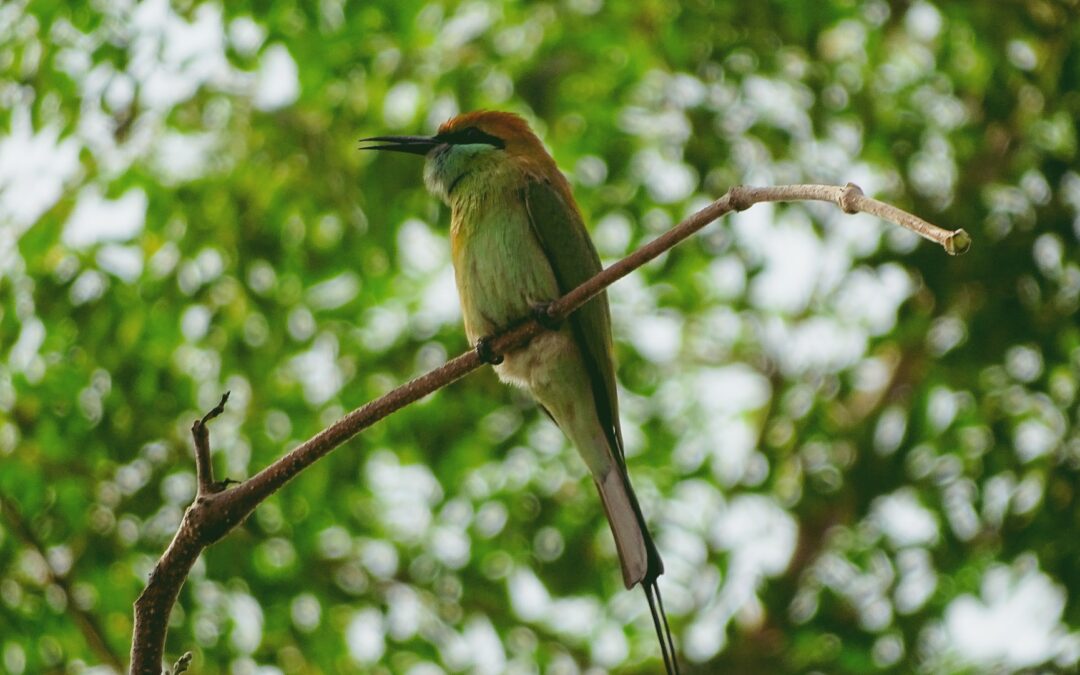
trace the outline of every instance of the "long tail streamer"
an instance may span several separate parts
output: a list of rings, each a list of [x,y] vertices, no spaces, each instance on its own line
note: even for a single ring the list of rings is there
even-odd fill
[[[667,675],[679,675],[679,671],[674,644],[658,586],[658,581],[654,579],[650,581],[643,581],[642,586],[647,599],[658,639],[660,644]]]

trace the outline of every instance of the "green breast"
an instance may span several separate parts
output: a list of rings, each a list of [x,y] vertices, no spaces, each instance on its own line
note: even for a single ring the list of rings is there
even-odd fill
[[[488,199],[479,208],[455,209],[452,221],[452,257],[467,335],[472,342],[528,315],[534,305],[556,299],[559,295],[556,279],[545,255],[531,230],[524,206],[518,199],[509,198],[500,202]]]

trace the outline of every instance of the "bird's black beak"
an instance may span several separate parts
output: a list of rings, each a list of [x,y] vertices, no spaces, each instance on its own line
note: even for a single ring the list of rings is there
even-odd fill
[[[374,143],[378,145],[361,145],[360,150],[383,150],[424,156],[441,142],[434,137],[414,136],[378,136],[362,139],[361,143]]]

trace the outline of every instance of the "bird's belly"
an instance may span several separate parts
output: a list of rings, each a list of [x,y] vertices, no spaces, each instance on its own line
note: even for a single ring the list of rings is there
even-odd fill
[[[543,393],[556,384],[557,374],[568,363],[578,361],[576,344],[567,330],[565,329],[555,332],[545,332],[535,338],[523,348],[505,355],[503,363],[494,368],[501,381],[522,387],[530,391],[544,403]]]

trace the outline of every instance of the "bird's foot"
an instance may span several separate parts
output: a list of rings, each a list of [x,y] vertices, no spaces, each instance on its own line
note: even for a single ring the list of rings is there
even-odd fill
[[[480,338],[476,341],[475,348],[477,355],[483,362],[494,366],[502,363],[504,358],[501,354],[495,353],[492,347],[490,337],[486,336]]]
[[[551,311],[553,303],[550,302],[532,305],[531,310],[533,318],[544,328],[550,331],[556,331],[561,327],[562,319],[554,316]]]

